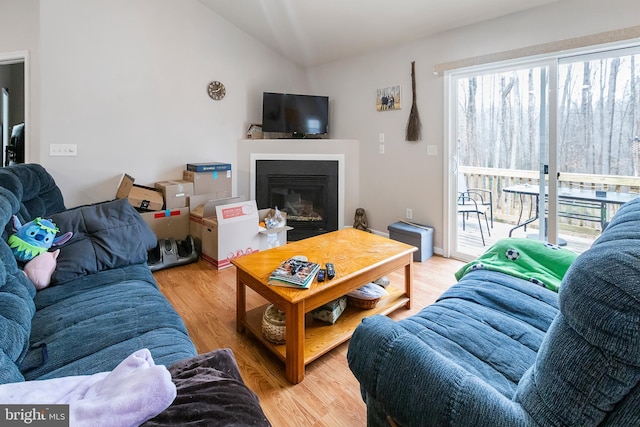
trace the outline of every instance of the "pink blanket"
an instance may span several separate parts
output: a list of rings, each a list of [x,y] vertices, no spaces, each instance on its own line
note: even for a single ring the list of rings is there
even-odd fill
[[[71,426],[88,427],[122,427],[137,426],[161,413],[172,403],[176,396],[176,388],[172,381],[169,371],[162,365],[155,365],[149,350],[143,349],[134,353],[121,362],[113,371],[100,373],[88,376],[76,376],[45,380],[0,385],[0,401],[4,404],[69,404]]]

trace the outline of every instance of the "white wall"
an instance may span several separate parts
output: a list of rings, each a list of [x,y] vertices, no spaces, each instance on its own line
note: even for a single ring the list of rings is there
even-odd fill
[[[27,161],[37,161],[37,151],[34,147],[39,147],[40,113],[40,105],[39,98],[40,94],[39,53],[39,0],[0,0],[0,14],[2,21],[0,28],[0,57],[9,54],[27,52],[29,64],[28,68],[30,85],[29,99],[24,101],[29,104],[29,115],[26,119],[29,127],[25,130],[28,144],[26,155]],[[24,96],[15,92],[16,97]]]
[[[360,139],[360,199],[362,207],[366,209],[371,228],[386,232],[388,225],[405,216],[405,208],[412,208],[414,221],[435,226],[434,244],[438,249],[443,247],[444,160],[442,156],[445,141],[443,129],[444,79],[433,75],[433,65],[445,62],[637,25],[640,12],[640,4],[635,0],[563,0],[561,2],[434,36],[424,40],[342,61],[316,67],[308,71],[310,84],[315,92],[328,94],[333,101],[331,105],[332,137]],[[405,132],[411,104],[411,92],[410,63],[416,60],[417,104],[422,123],[423,142],[411,143],[405,141]],[[397,84],[402,86],[402,111],[379,112],[375,110],[375,89]],[[380,133],[385,133],[385,155],[378,154],[378,138]],[[438,156],[426,156],[426,145],[438,145]]]
[[[260,120],[262,91],[288,89],[302,91],[307,89],[304,71],[298,68],[224,20],[196,0],[47,0],[40,2],[40,41],[42,88],[41,99],[41,143],[38,147],[39,160],[54,176],[70,206],[113,198],[122,172],[130,173],[139,184],[148,185],[159,180],[181,178],[185,163],[209,161],[235,162],[236,140],[243,137],[250,122]],[[52,142],[77,144],[78,157],[49,157],[49,146]],[[227,95],[222,101],[212,101],[206,93],[207,83],[218,79],[226,85]]]

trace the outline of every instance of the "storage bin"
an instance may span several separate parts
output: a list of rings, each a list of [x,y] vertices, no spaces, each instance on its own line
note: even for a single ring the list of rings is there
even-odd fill
[[[413,225],[405,222],[397,222],[388,226],[389,236],[392,239],[398,241],[417,247],[418,251],[414,252],[412,260],[422,262],[433,255],[433,235],[434,231],[433,227],[426,226],[418,224]]]

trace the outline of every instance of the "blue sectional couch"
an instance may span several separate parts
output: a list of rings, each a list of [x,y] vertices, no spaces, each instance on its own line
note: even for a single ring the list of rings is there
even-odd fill
[[[157,245],[155,235],[125,199],[66,211],[61,193],[51,176],[41,166],[29,165],[0,169],[0,222],[6,225],[0,245],[4,284],[0,290],[5,301],[8,287],[20,289],[19,311],[2,303],[3,319],[13,319],[19,326],[10,341],[3,340],[3,355],[14,363],[2,363],[0,373],[1,382],[36,380],[74,375],[84,375],[111,370],[121,361],[140,348],[148,348],[157,363],[168,365],[197,354],[181,319],[159,290],[146,263],[146,251]],[[10,218],[14,213],[23,224],[37,217],[52,218],[62,232],[73,231],[74,236],[61,251],[51,285],[37,293],[21,270],[6,242],[12,231]]]
[[[223,349],[198,356],[181,318],[160,291],[147,264],[147,251],[157,244],[156,237],[133,207],[124,199],[69,209],[65,208],[62,195],[50,174],[38,164],[27,164],[0,168],[0,223],[5,224],[0,245],[0,385],[89,375],[111,371],[130,355],[141,349],[148,349],[156,364],[168,366],[177,390],[177,397],[172,405],[149,425],[250,425],[268,425],[255,394],[244,385],[231,350]],[[74,237],[61,247],[50,286],[38,291],[23,272],[6,241],[12,232],[11,215],[16,215],[22,224],[40,216],[52,219],[62,233],[72,231]]]
[[[501,255],[508,262],[504,248],[468,265],[460,272],[465,274],[434,303],[417,314],[396,322],[384,316],[367,317],[355,331],[348,349],[348,364],[360,383],[367,410],[368,426],[508,426],[640,426],[640,198],[623,205],[608,227],[592,246],[575,260],[564,274],[552,260],[542,260],[532,277],[518,269],[494,269],[491,262]],[[558,293],[543,287],[558,279],[541,275],[545,262],[549,275],[562,275]]]

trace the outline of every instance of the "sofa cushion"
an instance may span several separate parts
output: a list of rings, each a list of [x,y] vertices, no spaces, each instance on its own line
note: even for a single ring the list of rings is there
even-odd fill
[[[157,246],[157,239],[155,235],[139,214],[125,198],[71,209],[51,216],[52,221],[57,225],[61,233],[71,231],[75,234],[68,243],[62,246],[51,281],[52,285],[64,283],[79,277],[114,268],[140,263],[146,263],[149,250]]]
[[[77,278],[60,286],[52,286],[38,292],[34,299],[37,310],[32,322],[30,350],[20,366],[21,371],[27,380],[52,378],[77,375],[88,375],[114,369],[117,364],[129,355],[142,348],[148,348],[157,364],[168,366],[182,359],[194,356],[196,352],[182,320],[159,290],[148,267],[144,263],[112,269]]]
[[[401,425],[420,425],[423,420],[429,420],[432,425],[445,425],[445,420],[453,425],[477,425],[465,418],[469,413],[470,397],[475,390],[495,404],[490,410],[500,414],[513,407],[511,401],[519,381],[534,361],[547,329],[558,312],[558,294],[524,280],[499,272],[487,270],[476,270],[468,273],[435,302],[414,315],[396,322],[385,316],[377,315],[365,318],[355,330],[350,342],[347,357],[349,366],[359,381],[368,399],[384,402],[385,410]],[[523,412],[515,417],[527,418]],[[477,412],[481,419],[487,413]]]
[[[557,294],[523,280],[501,273],[485,270],[477,270],[467,274],[456,284],[439,297],[436,302],[415,315],[398,322],[409,333],[417,336],[420,340],[446,358],[453,361],[470,374],[484,380],[507,398],[512,398],[521,377],[533,362],[547,330],[557,312]]]
[[[617,407],[629,406],[621,404],[640,384],[640,254],[640,198],[622,206],[605,232],[592,246],[590,250],[580,255],[567,273],[560,289],[560,314],[554,321],[541,347],[535,363],[519,384],[516,398],[538,422],[556,425],[597,425],[607,417],[615,419]],[[640,414],[640,408],[636,407],[636,422]],[[634,399],[638,399],[636,390]]]

